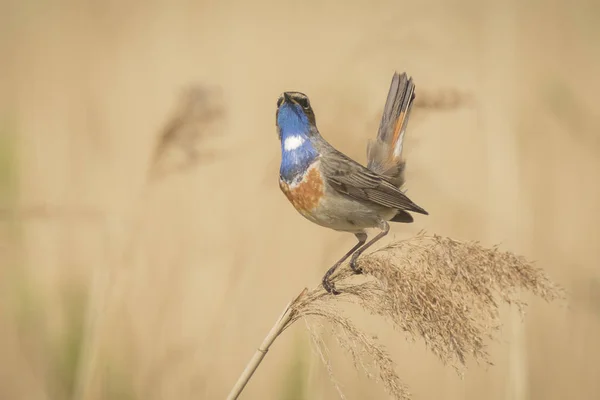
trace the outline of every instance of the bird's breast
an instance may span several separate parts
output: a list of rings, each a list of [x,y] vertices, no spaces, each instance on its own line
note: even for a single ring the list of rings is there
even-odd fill
[[[318,167],[317,161],[307,168],[301,177],[290,182],[280,177],[280,187],[282,191],[295,208],[302,214],[307,216],[316,210],[324,194],[324,182]]]

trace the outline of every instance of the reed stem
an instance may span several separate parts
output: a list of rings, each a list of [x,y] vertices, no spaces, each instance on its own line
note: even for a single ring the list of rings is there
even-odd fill
[[[294,315],[293,306],[307,291],[306,287],[296,298],[288,303],[282,313],[252,357],[229,394],[226,400],[236,400],[243,390],[266,355],[270,347],[277,338],[288,326]]]

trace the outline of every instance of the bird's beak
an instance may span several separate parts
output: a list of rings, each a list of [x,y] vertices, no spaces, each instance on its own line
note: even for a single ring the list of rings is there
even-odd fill
[[[289,103],[291,102],[291,97],[288,97],[290,96],[286,93],[283,94],[284,98],[284,102]]]

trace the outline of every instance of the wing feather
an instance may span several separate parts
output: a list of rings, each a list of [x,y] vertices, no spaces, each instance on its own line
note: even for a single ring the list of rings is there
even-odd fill
[[[333,148],[329,148],[327,155],[321,158],[321,166],[325,177],[330,186],[339,192],[358,200],[370,202],[384,207],[415,212],[423,214],[428,214],[425,210],[414,203],[398,188],[382,176],[371,171]]]

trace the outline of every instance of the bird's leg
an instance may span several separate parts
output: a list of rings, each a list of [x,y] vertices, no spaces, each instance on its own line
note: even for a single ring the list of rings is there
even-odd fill
[[[328,293],[336,295],[341,293],[336,290],[334,284],[330,281],[330,277],[343,262],[366,242],[367,234],[363,232],[354,233],[359,242],[351,249],[329,269],[324,276],[322,280],[323,287]]]
[[[384,220],[382,223],[382,232],[381,232],[363,246],[357,250],[353,254],[350,262],[350,266],[356,274],[361,274],[362,270],[357,266],[357,260],[360,255],[367,249],[379,240],[388,234],[390,228],[388,223]]]

